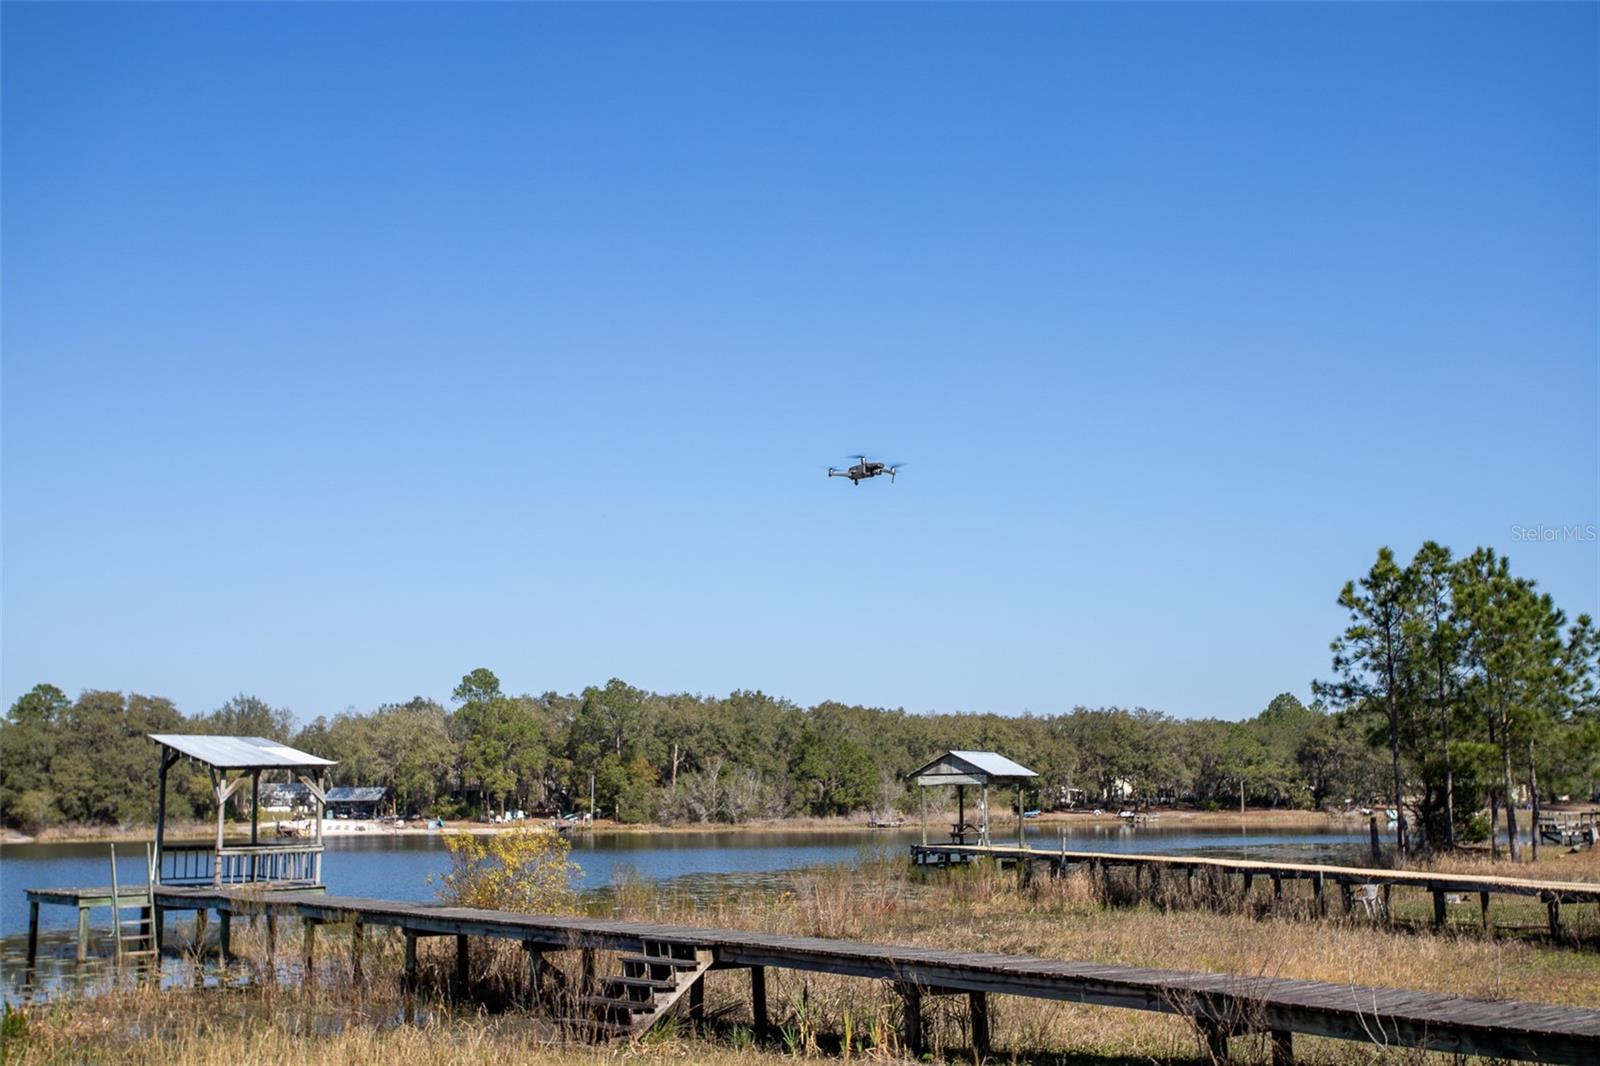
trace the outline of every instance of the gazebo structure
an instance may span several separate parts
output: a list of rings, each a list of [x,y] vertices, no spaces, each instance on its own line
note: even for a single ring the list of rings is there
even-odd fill
[[[168,885],[226,885],[262,882],[276,887],[321,886],[322,815],[327,803],[326,769],[337,764],[267,738],[192,734],[149,734],[161,748],[155,847],[155,880]],[[164,841],[168,774],[178,760],[187,756],[208,769],[217,808],[216,844],[169,844]],[[299,780],[314,800],[312,837],[264,845],[259,841],[259,798],[262,772],[285,771]],[[226,842],[226,802],[248,781],[252,785],[249,845]]]
[[[968,836],[974,836],[976,844],[983,846],[991,845],[988,794],[990,786],[1014,784],[1018,787],[1018,843],[1023,844],[1023,822],[1020,790],[1026,780],[1038,777],[1034,771],[998,753],[955,750],[944,753],[907,775],[921,788],[952,786],[957,789],[958,821],[952,826],[951,842],[966,845]],[[967,822],[965,789],[969,786],[980,787],[979,822],[974,826]],[[927,845],[927,817],[926,794],[921,792],[922,844]]]

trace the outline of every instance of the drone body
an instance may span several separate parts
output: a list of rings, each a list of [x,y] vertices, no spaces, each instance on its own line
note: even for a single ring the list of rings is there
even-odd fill
[[[893,464],[870,460],[864,455],[857,455],[850,457],[857,460],[855,464],[844,470],[837,470],[830,466],[827,472],[829,477],[845,477],[850,479],[853,485],[859,485],[860,481],[886,474],[890,477],[892,483],[899,468],[905,464],[897,463]]]

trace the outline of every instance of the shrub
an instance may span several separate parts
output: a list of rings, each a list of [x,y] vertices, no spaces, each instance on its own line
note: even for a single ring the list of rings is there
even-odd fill
[[[575,877],[582,871],[569,860],[570,843],[551,829],[525,827],[487,834],[451,833],[443,837],[450,856],[450,869],[443,877],[439,895],[443,901],[462,907],[541,913],[569,913],[576,910]]]

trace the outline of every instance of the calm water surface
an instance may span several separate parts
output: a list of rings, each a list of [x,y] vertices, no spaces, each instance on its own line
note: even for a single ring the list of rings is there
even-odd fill
[[[708,832],[577,834],[572,838],[572,858],[581,870],[578,887],[585,892],[601,894],[622,874],[662,883],[668,888],[693,894],[732,891],[778,883],[785,872],[812,866],[857,861],[862,854],[885,850],[899,855],[920,837],[919,829],[885,831]],[[1080,850],[1165,851],[1236,857],[1274,857],[1291,861],[1347,861],[1357,856],[1365,835],[1345,830],[1254,832],[1085,825],[1068,827],[1067,847]],[[400,835],[376,831],[328,837],[323,873],[330,893],[407,900],[435,899],[438,878],[447,868],[447,854],[439,835]],[[26,934],[28,910],[24,887],[104,886],[111,882],[108,844],[11,844],[0,849],[0,937],[9,942]],[[125,884],[143,884],[143,845],[136,843],[118,844],[118,876]],[[71,907],[41,907],[41,928],[54,934],[75,930],[76,913]],[[1061,826],[1028,826],[1028,842],[1038,847],[1060,843]],[[94,926],[109,929],[109,909],[93,912]],[[996,832],[997,844],[1016,839]]]

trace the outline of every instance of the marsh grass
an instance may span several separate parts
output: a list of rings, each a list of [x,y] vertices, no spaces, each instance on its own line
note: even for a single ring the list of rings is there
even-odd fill
[[[349,927],[319,927],[315,972],[302,973],[300,931],[280,922],[274,961],[266,962],[263,923],[235,925],[231,986],[157,990],[128,981],[109,994],[30,1007],[4,1026],[7,1063],[215,1064],[330,1062],[396,1066],[496,1062],[600,1063],[609,1061],[759,1063],[797,1056],[900,1060],[903,1002],[889,983],[769,969],[768,996],[775,1036],[764,1045],[754,1041],[746,972],[735,970],[708,974],[705,1021],[697,1028],[680,1015],[637,1044],[593,1048],[549,1020],[581,983],[580,952],[554,952],[547,958],[564,976],[567,989],[537,988],[546,1010],[527,1010],[536,990],[529,958],[517,945],[471,940],[472,999],[455,998],[455,938],[428,938],[419,943],[419,987],[412,997],[401,992],[402,942],[398,934],[366,930],[362,981],[352,979]],[[1258,882],[1248,901],[1232,886],[1198,877],[1192,894],[1183,878],[1135,885],[1124,869],[1098,880],[1084,873],[1023,883],[1014,872],[983,863],[929,876],[911,873],[901,856],[867,851],[857,863],[797,872],[782,889],[689,898],[625,877],[604,904],[605,914],[623,918],[1235,974],[1368,983],[1462,994],[1593,1006],[1600,1001],[1600,959],[1592,952],[1550,946],[1537,939],[1487,939],[1473,931],[1395,933],[1365,919],[1308,919],[1309,897],[1272,905],[1270,886]],[[1032,1063],[1206,1061],[1195,1027],[1183,1017],[1001,997],[990,998],[994,1060]],[[939,1061],[972,1062],[965,997],[924,997],[928,1050]],[[1300,1060],[1313,1063],[1410,1062],[1434,1058],[1403,1050],[1297,1038]],[[1234,1039],[1236,1058],[1264,1062],[1271,1056],[1263,1038]],[[598,973],[617,972],[614,957],[601,951],[594,962]],[[192,965],[200,966],[213,944],[192,949]]]

